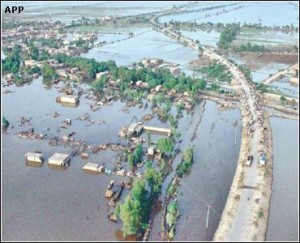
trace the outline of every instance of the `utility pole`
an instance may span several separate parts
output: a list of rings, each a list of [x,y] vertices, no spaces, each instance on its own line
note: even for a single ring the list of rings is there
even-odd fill
[[[206,224],[205,229],[206,241],[208,241],[207,232],[209,220],[209,215],[210,207],[212,206],[208,205],[207,206],[207,211]]]
[[[236,125],[235,127],[235,146],[236,144]]]

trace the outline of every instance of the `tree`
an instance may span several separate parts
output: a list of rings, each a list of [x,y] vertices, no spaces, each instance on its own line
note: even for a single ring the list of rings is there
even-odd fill
[[[286,100],[285,96],[281,95],[280,100],[283,102],[287,101]]]
[[[128,155],[128,160],[130,169],[132,170],[134,166],[134,159],[132,154],[130,152]]]
[[[30,49],[30,57],[34,60],[38,60],[39,56],[39,52],[38,48],[34,47],[33,47],[31,51]]]
[[[174,148],[174,144],[172,140],[169,138],[162,138],[157,141],[157,145],[159,150],[162,154],[169,153],[171,153],[172,152]]]
[[[43,66],[42,73],[44,78],[53,78],[53,77],[55,73],[54,69],[48,64],[46,64]]]
[[[123,223],[123,228],[122,226],[124,236],[136,234],[138,230],[140,221],[140,212],[138,202],[133,200],[128,194],[125,199],[124,204],[120,205],[120,219],[121,219]]]
[[[160,191],[162,180],[162,175],[152,167],[152,163],[149,163],[146,171],[144,175],[144,177],[147,181],[148,184],[151,189],[151,196],[158,195],[156,194]]]
[[[167,210],[166,221],[169,227],[170,227],[174,224],[176,219],[178,215],[178,206],[177,202],[173,202],[168,205]]]
[[[142,159],[143,149],[142,150],[142,145],[140,144],[138,144],[135,150],[133,155],[134,163],[135,164],[140,163]]]

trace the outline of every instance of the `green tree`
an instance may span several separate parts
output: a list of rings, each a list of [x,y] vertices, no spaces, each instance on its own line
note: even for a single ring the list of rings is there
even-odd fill
[[[35,47],[34,46],[30,52],[30,57],[34,60],[38,60],[39,56],[39,52],[38,48]]]
[[[124,236],[136,234],[139,228],[140,220],[140,211],[139,202],[134,200],[128,195],[125,199],[124,204],[120,205],[120,219],[121,219],[123,223],[123,227],[122,228]]]
[[[286,100],[285,96],[281,95],[280,100],[283,102],[287,101]]]
[[[157,195],[157,194],[160,190],[161,189],[162,177],[161,173],[160,173],[153,168],[152,163],[150,163],[147,168],[146,173],[145,171],[144,178],[146,179],[148,184],[151,189],[151,196]]]
[[[54,69],[48,64],[46,64],[43,66],[42,73],[43,77],[46,78],[53,78],[53,77],[55,73]]]
[[[138,144],[135,150],[133,155],[134,163],[135,164],[140,163],[142,159],[143,151],[142,144]]]
[[[130,169],[132,170],[134,166],[134,158],[132,154],[130,152],[128,155],[128,160]]]
[[[159,150],[162,154],[170,153],[172,152],[174,148],[174,144],[173,141],[169,138],[162,138],[157,141],[157,145]]]
[[[178,216],[178,206],[177,202],[173,202],[169,204],[167,208],[166,221],[169,227],[173,226],[173,225],[175,222]]]

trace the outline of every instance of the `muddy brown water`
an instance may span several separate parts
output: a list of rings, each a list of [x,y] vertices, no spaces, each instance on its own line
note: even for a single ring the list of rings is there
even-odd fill
[[[185,119],[184,124],[180,124],[180,131],[182,131],[182,142],[179,148],[183,151],[190,146],[194,147],[194,163],[191,172],[183,177],[179,190],[178,202],[181,216],[178,221],[176,227],[176,232],[174,240],[211,240],[214,233],[218,225],[227,197],[235,170],[239,152],[241,127],[240,114],[239,110],[218,111],[215,102],[207,101],[204,106],[204,112],[201,104],[195,108],[195,112],[191,118]],[[160,240],[161,212],[159,212],[154,220],[153,230],[150,235],[150,240]],[[211,209],[207,239],[205,233],[206,206],[212,205]],[[166,179],[162,187],[162,196],[160,197],[163,201],[167,187],[175,172],[174,170]],[[178,154],[173,163],[173,169],[181,160],[182,154]],[[197,137],[191,142],[194,132]],[[237,136],[235,145],[235,128]],[[196,125],[201,120],[199,126]]]
[[[96,145],[103,143],[118,141],[118,133],[123,125],[128,125],[150,112],[150,105],[148,109],[134,107],[130,107],[128,115],[120,110],[126,105],[120,101],[115,101],[95,112],[91,112],[89,108],[91,101],[81,97],[79,106],[75,108],[65,107],[55,102],[55,98],[59,94],[56,88],[44,89],[40,78],[28,85],[17,87],[12,86],[4,88],[13,92],[2,96],[3,108],[3,115],[11,122],[6,134],[2,134],[2,173],[3,177],[2,192],[2,199],[3,240],[39,240],[121,240],[116,234],[116,230],[121,229],[121,225],[110,222],[107,217],[110,212],[105,194],[106,187],[112,179],[118,184],[127,179],[119,176],[95,175],[84,173],[81,168],[87,161],[77,156],[71,159],[70,166],[63,171],[53,170],[45,164],[39,168],[26,166],[24,154],[29,151],[41,151],[46,160],[55,152],[70,153],[71,148],[63,146],[50,146],[47,140],[31,140],[19,138],[15,133],[21,130],[34,127],[36,132],[46,132],[50,136],[61,136],[76,131],[75,139],[86,139],[89,144]],[[241,119],[238,111],[234,110],[223,112],[217,111],[215,103],[207,101],[204,112],[199,108],[201,104],[196,106],[194,112],[183,112],[183,118],[179,120],[179,131],[183,134],[182,143],[182,148],[187,147],[201,115],[203,113],[204,128],[200,122],[193,145],[205,143],[204,148],[199,147],[199,155],[195,154],[195,173],[197,173],[197,164],[203,159],[209,164],[210,159],[204,159],[206,155],[219,157],[215,161],[222,164],[227,155],[232,166],[226,166],[221,170],[211,169],[206,173],[229,187],[235,167],[236,159],[233,153],[211,150],[222,145],[221,139],[227,137],[225,145],[231,146],[234,139],[232,132],[234,121]],[[112,169],[117,152],[108,150],[93,154],[89,158],[90,162],[103,164]],[[77,120],[75,118],[87,112],[95,120],[105,120],[106,123],[99,125]],[[65,118],[72,118],[72,124],[69,129],[57,129]],[[146,124],[155,126],[168,127],[168,123],[163,123],[156,117]],[[190,230],[186,231],[179,221],[178,226],[178,237],[188,236]],[[228,192],[224,189],[215,191],[214,197],[226,199]],[[32,117],[30,124],[20,126],[21,116]],[[179,201],[183,215],[191,217],[180,197]],[[223,207],[223,203],[215,202],[216,211]],[[193,188],[192,184],[184,178],[182,183]],[[122,201],[129,191],[125,189],[120,200]],[[168,178],[163,185],[163,192],[167,188]],[[51,115],[56,111],[60,116],[55,118]],[[209,129],[215,122],[213,133]],[[206,187],[206,183],[202,183],[199,188]],[[212,191],[204,191],[208,197]],[[157,216],[158,224],[153,227],[160,226],[160,220]],[[227,150],[235,151],[233,146]],[[156,135],[152,135],[153,140],[157,139]],[[187,178],[193,178],[193,172]],[[214,225],[218,224],[217,217]],[[207,118],[209,124],[205,125]],[[207,131],[198,133],[203,130]],[[158,211],[157,215],[162,211]]]

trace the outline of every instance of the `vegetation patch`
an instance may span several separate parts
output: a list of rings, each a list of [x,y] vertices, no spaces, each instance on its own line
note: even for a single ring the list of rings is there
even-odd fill
[[[218,79],[218,81],[221,81],[230,83],[232,79],[232,74],[230,71],[226,71],[226,69],[225,65],[223,65],[215,61],[213,61],[209,66],[203,67],[200,71],[207,73],[208,76],[214,78]]]

